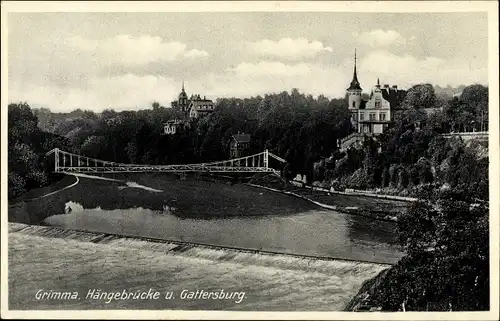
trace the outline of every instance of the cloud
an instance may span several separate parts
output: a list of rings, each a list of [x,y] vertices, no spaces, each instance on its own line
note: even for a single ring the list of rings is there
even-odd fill
[[[449,85],[452,86],[466,85],[475,83],[488,84],[488,69],[486,65],[473,65],[466,58],[443,59],[436,57],[427,57],[423,59],[417,59],[416,57],[409,55],[398,56],[385,50],[378,50],[368,54],[366,57],[361,57],[358,75],[362,83],[365,78],[365,86],[374,82],[378,76],[381,81],[390,84],[396,84],[405,87],[409,87],[415,84],[427,82],[434,85],[445,86]],[[367,84],[366,81],[372,81]]]
[[[237,76],[242,77],[256,77],[265,75],[272,76],[279,76],[284,77],[302,75],[306,75],[311,73],[312,69],[310,64],[301,63],[293,65],[288,65],[281,62],[274,62],[262,61],[257,63],[250,63],[244,62],[239,64],[234,68],[228,68],[227,71],[234,72]]]
[[[203,57],[207,57],[209,56],[208,52],[201,50],[196,49],[192,49],[184,54],[185,57],[192,58]]]
[[[325,47],[321,42],[314,40],[315,41],[310,41],[304,38],[299,38],[295,39],[289,38],[284,38],[277,41],[267,40],[267,39],[255,42],[247,43],[248,46],[253,53],[261,56],[270,56],[293,60],[293,59],[310,58],[315,56],[323,52],[331,52],[334,50],[330,47]]]
[[[211,73],[208,77],[204,77],[203,86],[194,86],[198,91],[198,88],[211,97],[247,97],[253,95],[262,95],[274,92],[289,91],[293,88],[297,88],[302,92],[309,94],[316,95],[322,94],[333,96],[332,94],[341,92],[346,88],[345,80],[347,75],[343,74],[339,69],[329,67],[316,63],[309,63],[287,64],[279,62],[265,61],[254,63],[245,62],[238,64],[236,67],[227,69],[224,73]],[[191,86],[186,89],[190,90]]]
[[[88,39],[78,36],[71,37],[67,40],[67,44],[74,49],[89,53],[94,56],[98,61],[108,65],[110,64],[131,65],[142,65],[154,62],[163,61],[169,62],[178,60],[184,58],[196,58],[210,56],[207,52],[202,50],[196,49],[187,50],[187,45],[179,42],[166,42],[160,37],[147,35],[138,37],[132,37],[128,35],[117,35],[117,36],[100,41]]]
[[[85,75],[86,68],[78,68],[78,74],[72,73],[69,62],[66,69],[51,68],[37,60],[29,64],[20,64],[33,73],[20,72],[9,75],[9,102],[26,101],[31,105],[45,105],[56,111],[68,111],[78,108],[100,111],[106,108],[121,110],[130,109],[134,110],[148,108],[154,99],[166,107],[177,96],[186,73],[166,72],[152,69],[148,74],[138,74],[132,71],[122,74],[95,73],[90,71]],[[186,91],[190,94],[206,95],[210,99],[221,97],[247,97],[297,88],[302,92],[314,95],[322,94],[331,98],[342,98],[352,77],[352,58],[338,61],[338,65],[326,65],[318,61],[307,62],[253,61],[240,62],[231,67],[191,73],[186,79]],[[416,84],[427,82],[444,87],[448,85],[455,86],[475,83],[488,84],[488,65],[474,64],[465,58],[443,59],[436,57],[418,58],[411,55],[397,55],[386,50],[376,50],[358,57],[358,77],[365,92],[369,93],[379,76],[382,84],[396,85],[404,89]],[[47,81],[46,76],[59,70],[61,81]],[[40,73],[40,78],[30,77]],[[13,71],[9,67],[9,74]]]
[[[170,105],[171,98],[177,95],[180,86],[174,79],[165,77],[149,75],[147,76],[139,76],[132,74],[127,75],[105,78],[94,77],[89,79],[87,88],[65,88],[51,83],[37,84],[25,84],[18,86],[15,82],[9,93],[9,101],[26,101],[30,104],[47,106],[54,111],[67,112],[77,108],[101,111],[107,108],[111,108],[118,111],[123,110],[134,110],[148,108],[152,101],[157,101],[166,106]]]
[[[368,32],[364,32],[360,34],[354,32],[354,34],[358,39],[361,43],[368,45],[372,47],[386,47],[393,44],[398,45],[407,43],[406,41],[398,32],[393,30],[389,30],[385,31],[381,29],[377,29]]]

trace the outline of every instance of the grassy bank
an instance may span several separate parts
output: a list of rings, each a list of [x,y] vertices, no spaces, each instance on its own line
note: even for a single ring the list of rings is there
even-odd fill
[[[65,213],[65,203],[72,201],[80,204],[85,208],[95,208],[99,207],[105,210],[134,208],[139,207],[154,210],[162,210],[167,206],[174,209],[172,213],[180,217],[212,218],[220,217],[269,215],[287,215],[303,212],[317,207],[304,200],[299,200],[291,196],[282,195],[278,196],[273,192],[251,187],[245,185],[213,178],[212,181],[202,180],[195,176],[180,177],[172,174],[129,174],[109,174],[104,176],[118,181],[100,180],[82,177],[77,185],[54,195],[35,200],[22,199],[11,203],[9,210],[9,221],[32,224],[39,224],[48,216]],[[154,192],[127,186],[125,182],[134,182],[162,192]],[[34,197],[46,194],[47,189],[40,189],[31,191],[30,196]],[[74,176],[69,176],[63,180],[74,181]]]

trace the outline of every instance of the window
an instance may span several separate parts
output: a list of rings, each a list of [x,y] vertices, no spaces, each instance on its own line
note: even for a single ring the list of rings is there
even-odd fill
[[[361,112],[359,116],[361,117],[359,118],[361,122],[362,121],[364,120],[364,114],[362,113]]]
[[[384,113],[380,113],[380,119],[381,121],[385,121],[386,119],[386,114]]]
[[[376,108],[380,108],[381,106],[381,101],[380,100],[376,100],[375,102],[375,106]]]
[[[356,103],[354,100],[352,103],[352,107],[355,108],[356,107]]]
[[[376,114],[374,113],[370,113],[369,117],[370,121],[375,121],[376,119]]]
[[[357,120],[357,113],[352,113],[352,118],[355,120]]]

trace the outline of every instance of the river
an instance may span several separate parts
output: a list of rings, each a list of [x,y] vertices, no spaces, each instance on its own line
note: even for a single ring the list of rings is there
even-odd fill
[[[265,216],[218,218],[209,220],[177,217],[167,212],[140,208],[111,210],[85,209],[74,203],[72,213],[50,216],[44,222],[49,225],[82,230],[123,235],[155,238],[178,241],[183,241],[297,254],[322,256],[335,258],[382,263],[395,263],[402,255],[401,250],[394,243],[394,231],[396,224],[389,222],[377,221],[369,218],[345,214],[328,210],[316,210],[285,216]]]

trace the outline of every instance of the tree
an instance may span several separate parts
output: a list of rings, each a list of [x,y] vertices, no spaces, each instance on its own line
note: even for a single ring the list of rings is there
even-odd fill
[[[403,167],[399,167],[401,168],[398,170],[399,181],[398,179],[398,186],[404,188],[408,187],[410,180],[407,170]]]
[[[44,142],[42,133],[38,127],[38,120],[27,103],[8,104],[8,151],[9,155],[8,160],[9,182],[9,197],[13,198],[18,196],[25,191],[31,188],[43,186],[47,183],[47,178],[41,165],[41,157],[47,150],[43,150]]]
[[[435,93],[434,88],[431,84],[420,84],[412,87],[406,92],[406,96],[402,104],[403,108],[408,109],[418,109],[429,108],[433,107],[436,101],[436,97]]]

